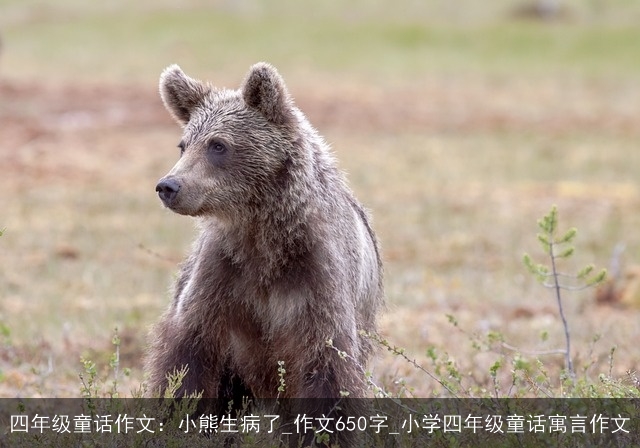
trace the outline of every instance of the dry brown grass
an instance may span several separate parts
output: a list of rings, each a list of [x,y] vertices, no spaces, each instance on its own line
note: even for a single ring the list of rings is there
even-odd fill
[[[633,108],[640,94],[632,85],[582,81],[574,83],[559,78],[494,80],[488,77],[441,78],[434,76],[415,84],[366,85],[349,82],[310,90],[302,79],[290,80],[297,101],[332,144],[360,199],[371,208],[384,250],[389,308],[382,320],[382,333],[429,369],[428,346],[454,359],[468,386],[489,387],[489,368],[502,354],[512,358],[513,352],[505,347],[474,349],[472,341],[498,330],[509,344],[525,351],[542,351],[562,347],[562,332],[551,297],[529,278],[519,262],[523,252],[536,250],[535,220],[557,202],[562,222],[579,227],[578,258],[606,265],[615,243],[626,243],[625,263],[633,265],[640,242],[637,235],[640,195],[635,180],[638,163]],[[179,131],[170,121],[151,86],[26,83],[7,81],[0,84],[2,136],[0,147],[2,206],[0,226],[7,229],[0,241],[0,322],[9,331],[0,353],[0,396],[78,396],[80,356],[92,357],[107,375],[113,328],[117,326],[122,336],[122,365],[134,369],[123,391],[133,388],[142,380],[141,363],[147,329],[168,302],[167,285],[193,234],[189,220],[163,210],[154,194],[155,181],[174,163]],[[610,346],[617,346],[614,374],[621,377],[639,364],[633,341],[639,339],[636,310],[617,304],[596,304],[592,292],[567,298],[569,322],[573,332],[577,367],[590,365],[589,374],[608,370]],[[438,386],[406,362],[384,351],[374,364],[375,379],[392,391],[404,379],[419,396],[430,396]],[[543,356],[550,370],[562,367],[562,355]],[[458,328],[448,322],[447,313],[456,317]]]

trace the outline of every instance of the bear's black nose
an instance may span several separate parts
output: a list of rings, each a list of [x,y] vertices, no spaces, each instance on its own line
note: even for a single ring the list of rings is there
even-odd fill
[[[156,185],[156,190],[160,198],[166,206],[174,200],[178,193],[180,189],[180,185],[173,179],[163,179]]]

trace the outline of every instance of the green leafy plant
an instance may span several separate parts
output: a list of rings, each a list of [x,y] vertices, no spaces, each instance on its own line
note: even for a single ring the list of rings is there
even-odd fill
[[[590,264],[581,269],[578,273],[574,274],[565,273],[559,270],[560,261],[570,258],[576,250],[572,244],[577,234],[577,229],[573,227],[562,234],[558,229],[558,216],[557,207],[554,205],[548,214],[538,221],[540,232],[536,235],[545,253],[549,258],[550,265],[540,264],[535,263],[529,254],[525,253],[523,257],[523,261],[526,267],[544,287],[551,289],[554,293],[564,330],[565,340],[565,367],[570,377],[575,381],[575,373],[571,356],[571,340],[569,327],[563,307],[562,291],[578,291],[594,286],[604,281],[606,274],[606,268],[594,274],[594,266]]]

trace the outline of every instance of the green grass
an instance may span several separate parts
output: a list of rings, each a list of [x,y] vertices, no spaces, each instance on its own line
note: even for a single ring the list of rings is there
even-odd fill
[[[34,14],[27,19],[2,24],[6,42],[5,73],[10,76],[38,76],[43,69],[53,79],[71,76],[83,79],[149,80],[169,61],[178,61],[193,70],[217,73],[248,66],[254,60],[270,60],[278,65],[309,72],[342,73],[360,78],[379,79],[418,78],[425,73],[509,74],[519,73],[526,76],[558,73],[568,75],[630,77],[640,73],[635,43],[640,39],[640,30],[634,24],[565,22],[555,24],[515,21],[499,14],[491,21],[452,24],[429,20],[429,11],[426,7],[419,16],[404,20],[385,20],[383,16],[339,14],[335,5],[332,13],[313,15],[295,8],[285,14],[283,8],[252,13],[222,8],[135,8],[127,13],[125,8],[98,13],[85,7],[57,9],[49,6],[49,14]]]

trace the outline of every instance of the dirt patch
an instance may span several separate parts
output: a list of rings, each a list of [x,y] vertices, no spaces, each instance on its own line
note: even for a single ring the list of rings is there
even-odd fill
[[[139,127],[170,123],[158,97],[152,90],[146,91],[132,87],[99,85],[62,85],[57,86],[0,82],[0,119],[7,134],[3,139],[5,148],[26,144],[34,140],[55,134],[90,129]]]
[[[552,134],[595,130],[636,135],[638,131],[635,107],[640,101],[640,91],[624,85],[613,86],[594,83],[578,82],[569,85],[553,80],[538,81],[528,80],[501,82],[494,80],[446,80],[433,78],[413,86],[387,89],[357,86],[340,86],[336,88],[304,89],[295,92],[296,101],[317,127],[396,132],[425,132],[522,131]],[[171,120],[163,107],[155,89],[132,86],[97,85],[56,85],[22,84],[0,80],[0,120],[3,124],[3,145],[5,149],[23,145],[37,139],[60,133],[100,129],[132,129],[144,127],[171,125]]]
[[[358,87],[327,91],[308,91],[297,95],[299,103],[317,125],[388,131],[437,132],[459,132],[498,131],[533,132],[552,135],[565,133],[600,131],[619,134],[637,134],[635,106],[640,100],[640,92],[631,86],[620,85],[616,86],[576,81],[569,84],[556,80],[515,80],[503,81],[487,79],[448,80],[432,78],[412,86],[404,86],[389,90]]]

